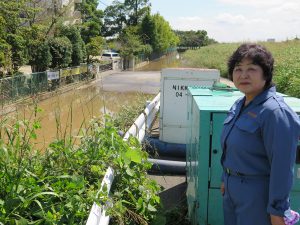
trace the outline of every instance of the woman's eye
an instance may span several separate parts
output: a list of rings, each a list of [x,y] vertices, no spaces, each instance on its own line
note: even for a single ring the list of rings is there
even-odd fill
[[[235,67],[234,72],[241,72],[243,70],[240,68],[236,68]]]

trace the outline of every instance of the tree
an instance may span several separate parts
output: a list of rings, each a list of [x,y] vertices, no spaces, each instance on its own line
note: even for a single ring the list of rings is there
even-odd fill
[[[97,9],[98,4],[98,0],[83,0],[79,7],[80,13],[81,11],[82,19],[81,32],[82,38],[86,44],[90,42],[91,38],[98,36],[100,36],[101,32],[103,13],[103,11]]]
[[[141,40],[140,36],[138,32],[138,27],[130,26],[126,28],[125,28],[120,35],[119,40],[120,44],[121,42],[121,46],[120,53],[122,57],[129,58],[135,56],[136,56],[141,53],[149,54],[152,50],[151,46],[147,44],[143,44]]]
[[[163,52],[167,50],[167,49],[171,47],[175,47],[179,41],[179,39],[172,30],[168,22],[164,20],[164,18],[158,14],[153,15],[148,14],[144,18],[142,22],[140,31],[142,38],[144,35],[144,42],[151,45],[153,49],[154,52]]]
[[[85,45],[81,36],[80,33],[79,29],[75,26],[74,25],[72,26],[64,26],[60,27],[58,36],[62,36],[61,37],[65,36],[69,39],[72,44],[72,61],[71,65],[76,66],[83,62],[86,57],[86,50]]]
[[[0,71],[0,75],[3,76],[4,76],[5,72],[11,67],[11,45],[8,44],[6,40],[7,35],[6,34],[5,30],[6,22],[2,16],[0,16],[0,70],[2,67],[2,71]]]
[[[47,29],[47,27],[40,25],[33,24],[30,26],[25,28],[27,29],[25,38],[27,43],[26,44],[28,51],[29,61],[29,65],[31,65],[32,72],[41,72],[47,70],[50,65],[52,60],[52,56],[50,52],[50,48],[48,45],[47,39],[44,36]]]
[[[66,37],[54,37],[49,40],[50,52],[52,56],[52,61],[51,68],[63,68],[68,66],[72,61],[72,44],[68,38]]]
[[[1,77],[5,75],[7,70],[9,70],[11,67],[12,62],[11,61],[11,47],[5,40],[0,38],[0,69],[2,68],[2,71],[0,70],[0,75]]]
[[[17,72],[20,66],[25,64],[26,63],[28,59],[26,50],[27,50],[26,46],[26,42],[24,38],[21,35],[17,34],[13,34],[11,33],[7,35],[7,43],[11,46],[11,50],[12,54],[11,54],[13,69],[14,72]]]
[[[175,32],[178,36],[180,39],[180,41],[179,46],[188,47],[198,47],[205,46],[209,44],[216,43],[216,41],[212,39],[211,39],[207,36],[207,32],[204,30],[192,31],[192,30],[190,31],[175,31]]]
[[[14,1],[8,0],[0,0],[0,26],[1,26],[0,30],[1,32],[0,37],[2,44],[2,49],[4,45],[6,49],[10,49],[11,53],[10,58],[11,56],[12,69],[16,72],[20,66],[24,64],[28,59],[26,44],[24,29],[21,27],[28,22],[28,19],[23,17],[21,13],[30,9],[27,4],[25,0],[17,0],[19,1],[13,0]]]
[[[119,2],[120,1],[113,1],[112,5],[108,6],[104,11],[104,25],[102,31],[102,35],[106,37],[113,36],[117,34],[120,34],[126,23],[126,13],[124,4]]]
[[[107,7],[104,11],[104,26],[102,30],[102,33],[104,37],[119,35],[126,26],[136,26],[140,24],[145,15],[150,14],[150,7],[149,0],[125,0],[123,4],[119,0],[114,0],[111,5]]]
[[[125,0],[124,2],[125,8],[127,12],[128,17],[127,21],[127,25],[135,26],[139,24],[142,20],[146,14],[150,13],[150,7],[149,0]]]
[[[97,56],[101,53],[103,49],[105,44],[105,40],[104,38],[100,36],[96,36],[96,37],[91,38],[90,42],[86,45],[87,55],[87,60],[89,63],[90,59],[90,56]]]
[[[52,56],[50,52],[50,48],[47,42],[42,41],[38,40],[32,40],[30,44],[31,49],[29,63],[31,66],[32,72],[41,72],[46,71],[51,64],[52,60]]]

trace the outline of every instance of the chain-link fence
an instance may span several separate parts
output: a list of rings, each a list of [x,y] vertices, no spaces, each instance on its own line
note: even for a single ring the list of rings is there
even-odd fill
[[[93,65],[82,64],[79,66],[61,69],[59,70],[53,70],[25,75],[18,75],[1,79],[0,80],[0,103],[1,105],[13,102],[17,100],[25,97],[30,96],[43,92],[52,91],[58,88],[72,83],[79,82],[85,80],[89,80],[95,78],[96,73],[112,69],[112,63],[108,62],[107,64],[99,66]],[[97,70],[91,70],[96,66]]]

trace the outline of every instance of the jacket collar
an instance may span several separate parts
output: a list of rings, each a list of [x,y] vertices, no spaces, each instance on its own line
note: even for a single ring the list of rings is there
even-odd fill
[[[265,90],[254,98],[252,102],[254,103],[251,103],[257,105],[262,103],[263,102],[264,102],[271,97],[277,96],[276,95],[276,87],[274,86],[271,87]]]

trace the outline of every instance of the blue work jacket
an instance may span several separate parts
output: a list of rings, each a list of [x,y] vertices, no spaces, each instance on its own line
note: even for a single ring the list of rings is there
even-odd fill
[[[276,87],[271,87],[257,96],[244,108],[245,97],[237,100],[228,113],[228,115],[224,122],[224,125],[221,137],[221,143],[223,151],[221,162],[224,168],[228,168],[234,171],[242,173],[246,175],[264,176],[270,179],[269,184],[269,201],[267,211],[273,215],[283,216],[285,210],[289,208],[289,195],[293,181],[293,169],[295,162],[297,145],[300,134],[300,123],[299,116],[286,104],[281,96],[276,95]]]

